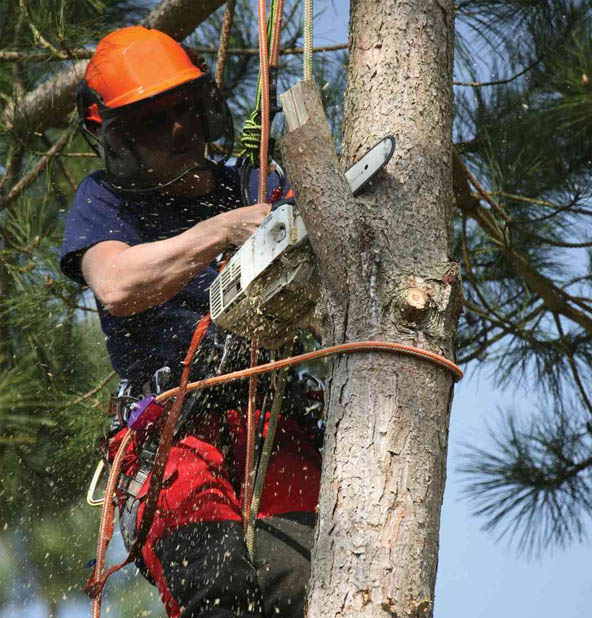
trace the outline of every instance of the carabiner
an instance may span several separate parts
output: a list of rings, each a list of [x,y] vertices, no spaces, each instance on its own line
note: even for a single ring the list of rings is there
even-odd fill
[[[94,495],[97,486],[101,479],[103,474],[106,469],[104,461],[101,459],[98,464],[93,475],[90,485],[87,492],[87,502],[89,506],[94,507],[102,506],[104,502],[105,497],[98,499],[95,498]]]

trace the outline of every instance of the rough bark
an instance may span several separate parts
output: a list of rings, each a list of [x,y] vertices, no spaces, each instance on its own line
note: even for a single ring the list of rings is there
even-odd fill
[[[4,115],[4,122],[17,133],[36,131],[42,132],[53,126],[59,126],[64,123],[67,115],[73,110],[75,91],[84,74],[88,60],[80,60],[52,77],[29,93],[15,105],[9,106]],[[219,7],[225,0],[164,0],[151,11],[144,22],[147,27],[159,29],[180,40],[187,36]]]
[[[315,149],[325,152],[326,132],[311,115],[305,125],[285,137],[281,149],[323,275],[324,344],[379,338],[414,345],[454,358],[453,336],[462,300],[457,265],[450,262],[453,196],[451,163],[453,8],[451,0],[377,0],[371,3],[352,0],[348,81],[345,104],[344,168],[384,135],[391,134],[397,138],[397,151],[385,171],[361,199],[338,200],[330,192],[336,182],[329,168],[315,170]],[[309,618],[389,616],[408,617],[429,616],[432,612],[437,563],[440,509],[443,496],[452,375],[424,361],[382,354],[355,354],[335,359],[329,366],[326,433],[319,514],[309,595]]]

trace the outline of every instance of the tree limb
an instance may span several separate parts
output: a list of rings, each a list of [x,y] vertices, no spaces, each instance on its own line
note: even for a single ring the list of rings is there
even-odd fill
[[[83,401],[91,397],[96,394],[106,386],[111,379],[116,375],[116,371],[111,371],[98,385],[86,393],[77,397],[66,406],[69,407],[77,405]]]
[[[533,292],[539,295],[549,311],[558,313],[578,324],[588,332],[592,334],[592,318],[585,313],[574,308],[570,303],[572,297],[539,272],[528,262],[527,258],[508,244],[504,234],[488,211],[480,205],[479,200],[470,195],[469,181],[474,185],[479,193],[485,193],[468,169],[456,151],[454,151],[454,178],[456,206],[461,210],[463,214],[475,220],[488,235],[510,262],[516,272]],[[489,202],[493,199],[488,195],[482,195]]]
[[[474,81],[470,82],[453,82],[453,86],[476,87],[502,85],[507,84],[517,79],[522,76],[528,72],[533,68],[542,60],[542,55],[530,65],[525,68],[521,71],[511,77],[498,80],[478,82]]]
[[[74,127],[68,131],[64,132],[60,138],[36,164],[30,172],[15,184],[5,197],[0,200],[0,212],[10,205],[24,190],[32,184],[35,180],[46,168],[51,159],[57,155],[68,143],[77,127]]]
[[[32,53],[7,50],[0,50],[0,62],[42,61],[57,60],[63,59],[48,52],[41,51]],[[255,56],[259,54],[258,48],[247,47],[249,48],[228,48],[227,55],[244,56]],[[344,50],[348,48],[348,43],[337,44],[324,46],[319,46],[312,49],[313,53]],[[82,59],[90,59],[94,53],[94,49],[90,48],[88,49],[79,49],[71,51],[71,55],[75,58]],[[218,48],[203,46],[192,46],[192,50],[200,54],[210,54],[214,55],[218,53]],[[287,47],[280,50],[280,55],[300,55],[304,53],[303,48]],[[72,57],[68,57],[67,60],[72,60]]]
[[[63,123],[66,116],[73,108],[75,91],[86,70],[87,60],[80,60],[42,84],[14,104],[7,107],[2,121],[11,129],[17,133],[35,131],[43,131],[50,127]],[[161,30],[179,40],[184,38],[223,4],[223,0],[163,0],[156,8],[152,10],[144,21],[145,26]]]
[[[182,40],[194,31],[196,27],[206,19],[223,4],[225,0],[164,0],[151,11],[142,24],[147,27],[160,30],[168,34],[177,40]]]
[[[280,146],[299,208],[308,229],[315,231],[309,234],[309,239],[318,259],[323,281],[330,281],[333,288],[345,292],[348,280],[348,270],[349,250],[342,242],[343,235],[332,233],[327,228],[335,229],[340,225],[344,225],[344,212],[355,212],[356,205],[345,176],[341,168],[316,85],[310,81],[302,81],[280,96],[288,130],[281,140]]]

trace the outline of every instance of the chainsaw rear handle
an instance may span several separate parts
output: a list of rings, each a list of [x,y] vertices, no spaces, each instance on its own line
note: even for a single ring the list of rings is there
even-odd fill
[[[272,212],[281,206],[285,204],[296,205],[296,201],[292,196],[291,198],[282,200],[279,200],[273,203],[271,209]]]

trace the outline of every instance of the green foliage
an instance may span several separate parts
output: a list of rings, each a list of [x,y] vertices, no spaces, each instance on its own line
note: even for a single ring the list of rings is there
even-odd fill
[[[475,513],[487,519],[486,529],[495,532],[500,539],[506,536],[515,541],[518,550],[538,557],[552,546],[564,547],[573,542],[587,537],[586,530],[592,505],[590,467],[592,460],[590,455],[592,445],[590,432],[586,429],[587,419],[565,413],[565,409],[560,407],[549,413],[543,409],[538,417],[527,422],[517,420],[513,415],[500,419],[498,426],[490,428],[489,433],[493,448],[487,451],[467,444],[461,472],[480,478],[467,487],[467,496],[475,508]]]
[[[79,505],[97,460],[97,444],[109,419],[103,414],[112,382],[95,393],[94,389],[111,371],[91,294],[63,277],[57,267],[65,214],[79,180],[98,165],[81,136],[74,136],[42,174],[31,177],[32,181],[20,196],[5,205],[4,201],[18,181],[29,178],[40,158],[69,128],[67,119],[57,119],[56,127],[42,134],[24,131],[17,136],[1,119],[0,126],[0,262],[0,470],[0,602],[8,601],[16,578],[39,588],[51,608],[76,595],[88,573],[82,567],[94,554],[98,513]],[[88,0],[78,1],[26,1],[24,14],[17,0],[10,0],[0,11],[0,47],[21,53],[18,62],[0,62],[0,99],[20,104],[24,95],[64,67],[60,56],[96,42],[97,34],[132,20],[139,14],[134,2]]]

